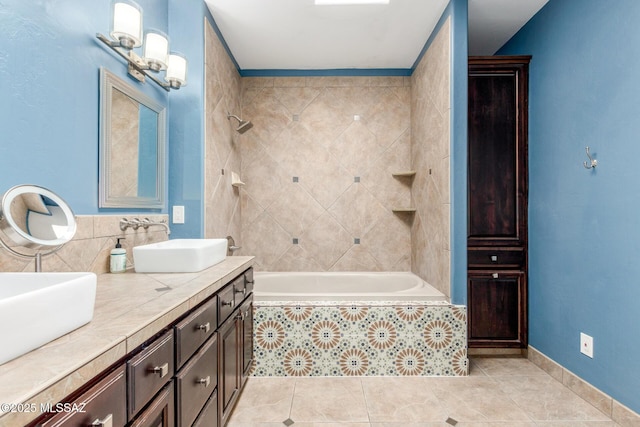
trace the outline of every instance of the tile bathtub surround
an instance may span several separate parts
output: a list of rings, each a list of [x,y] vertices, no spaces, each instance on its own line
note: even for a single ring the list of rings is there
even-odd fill
[[[470,360],[471,373],[469,377],[414,377],[306,378],[296,377],[278,378],[250,377],[227,427],[280,427],[287,425],[298,427],[446,427],[454,425],[458,427],[614,427],[618,425],[526,359],[490,359],[479,358]],[[282,424],[289,419],[294,423]]]
[[[100,274],[109,272],[109,259],[110,251],[116,246],[116,238],[125,237],[121,242],[123,248],[127,249],[127,268],[132,267],[133,263],[132,247],[167,240],[167,234],[163,227],[152,226],[145,230],[142,226],[138,230],[128,229],[124,232],[119,229],[119,222],[122,217],[131,218],[135,217],[148,218],[155,222],[163,221],[168,222],[168,215],[124,214],[115,215],[76,216],[78,226],[76,234],[73,239],[57,252],[42,258],[42,271],[85,271]],[[11,272],[34,271],[34,261],[15,257],[0,247],[0,271]],[[19,246],[17,250],[23,250]]]
[[[242,206],[242,253],[255,255],[257,268],[264,271],[410,271],[410,220],[392,214],[391,208],[398,205],[407,206],[410,202],[410,187],[391,176],[392,172],[410,169],[410,79],[405,77],[283,77],[279,78],[242,78],[242,113],[244,118],[252,120],[254,127],[241,137],[242,175],[245,185],[240,191]],[[293,237],[300,237],[298,246],[291,243]],[[353,242],[356,237],[362,238],[360,246]]]
[[[604,414],[623,426],[640,426],[640,414],[637,413],[621,404],[606,394],[555,362],[533,347],[529,346],[528,351],[528,357],[531,362],[543,370],[553,378],[564,385],[586,401],[590,403]]]
[[[238,189],[231,185],[232,172],[241,173],[240,147],[244,142],[244,136],[235,131],[238,122],[227,119],[227,113],[241,115],[241,78],[207,19],[204,19],[205,31],[205,61],[204,76],[205,86],[204,113],[205,121],[204,148],[204,238],[215,238],[231,235],[238,246],[245,246],[242,241],[240,215],[240,197]],[[246,255],[251,251],[245,251]],[[240,175],[244,182],[244,177]]]
[[[255,305],[254,318],[254,376],[467,376],[468,366],[466,347],[466,307],[445,304],[427,305],[372,304],[366,305],[280,305],[275,304]]]
[[[449,18],[443,25],[411,77],[411,132],[412,136],[411,153],[412,163],[410,169],[417,171],[411,187],[412,193],[411,206],[416,209],[411,230],[411,270],[446,295],[450,296],[450,119],[450,40],[451,24]]]

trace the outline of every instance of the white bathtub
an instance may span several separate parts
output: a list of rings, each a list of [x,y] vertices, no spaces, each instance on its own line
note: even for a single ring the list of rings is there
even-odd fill
[[[256,303],[263,301],[414,301],[449,301],[446,296],[414,274],[406,272],[255,272],[254,297]]]

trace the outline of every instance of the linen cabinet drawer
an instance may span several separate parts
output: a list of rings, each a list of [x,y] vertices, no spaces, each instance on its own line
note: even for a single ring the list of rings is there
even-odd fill
[[[152,342],[138,354],[136,355],[127,362],[129,407],[128,408],[129,417],[131,418],[146,405],[149,401],[171,378],[174,371],[174,347],[173,330],[171,329]]]
[[[217,327],[217,306],[216,299],[214,298],[207,302],[190,315],[175,326],[176,360],[176,366],[178,370],[196,351],[208,338],[214,334]]]
[[[523,250],[515,249],[487,248],[477,249],[468,249],[468,268],[496,268],[519,269],[525,266],[525,255]]]
[[[217,297],[218,321],[218,325],[222,325],[222,324],[229,316],[233,312],[235,308],[235,288],[232,282],[220,291],[218,292]]]
[[[216,388],[217,384],[217,338],[214,334],[187,364],[180,370],[176,376],[176,393],[178,426],[191,426],[205,404]]]
[[[41,427],[61,427],[103,425],[121,426],[125,425],[127,420],[126,405],[126,385],[125,366],[122,365],[68,405],[70,409],[78,408],[75,410],[58,412],[55,416],[41,423]]]

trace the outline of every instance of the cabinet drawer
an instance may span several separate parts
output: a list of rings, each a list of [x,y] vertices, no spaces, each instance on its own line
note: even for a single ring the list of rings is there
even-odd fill
[[[176,386],[177,418],[179,426],[190,426],[196,418],[209,397],[211,396],[217,385],[217,341],[216,336],[212,336],[198,352],[179,372],[176,376]]]
[[[254,285],[254,275],[253,268],[249,268],[244,274],[245,282],[245,286],[247,295],[253,291]]]
[[[218,325],[221,325],[225,321],[234,310],[235,306],[235,291],[233,283],[231,283],[217,293]]]
[[[176,367],[179,369],[195,352],[210,336],[212,336],[217,328],[217,303],[215,298],[213,298],[175,326],[176,362]]]
[[[147,347],[127,362],[129,401],[128,413],[130,418],[146,405],[149,401],[171,378],[174,371],[174,359],[173,355],[174,347],[173,330],[170,330],[155,340]]]
[[[525,255],[523,250],[519,249],[485,248],[481,249],[472,249],[468,250],[468,264],[469,268],[498,268],[519,269],[525,266]]]
[[[77,405],[78,411],[64,412],[59,412],[53,417],[40,424],[42,427],[75,426],[86,426],[97,425],[101,422],[106,426],[110,422],[112,426],[124,426],[127,420],[126,407],[126,384],[125,369],[124,364],[111,373],[72,402],[71,405]]]
[[[193,425],[193,427],[218,427],[218,415],[217,406],[218,400],[217,391],[214,392],[206,403],[204,408]]]
[[[234,280],[232,283],[234,290],[235,300],[237,304],[240,304],[245,298],[248,294],[246,287],[245,279],[244,274]]]
[[[128,427],[173,427],[175,423],[174,409],[174,391],[173,382],[171,382],[156,396],[152,402]]]

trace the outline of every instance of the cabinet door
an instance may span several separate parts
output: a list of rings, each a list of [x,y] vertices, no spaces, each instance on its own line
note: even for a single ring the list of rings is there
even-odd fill
[[[527,89],[528,59],[511,63],[502,63],[498,60],[477,60],[469,59],[468,102],[468,246],[526,246],[527,232]]]
[[[468,335],[469,347],[484,347],[488,345],[492,347],[513,347],[522,348],[526,347],[526,285],[525,274],[520,271],[468,271]]]
[[[219,362],[218,377],[219,410],[221,416],[219,424],[223,426],[226,424],[238,394],[239,386],[239,372],[238,331],[239,323],[236,315],[234,314],[219,328],[218,335],[219,350],[218,357]]]
[[[241,340],[240,345],[240,365],[241,369],[240,388],[242,388],[247,379],[252,367],[253,359],[253,297],[249,295],[249,298],[244,302],[240,308],[240,336]]]
[[[53,417],[40,424],[43,427],[61,427],[101,425],[124,426],[127,420],[126,407],[126,390],[125,367],[121,366],[107,376],[70,404],[76,406],[80,410],[69,412],[59,412]]]

